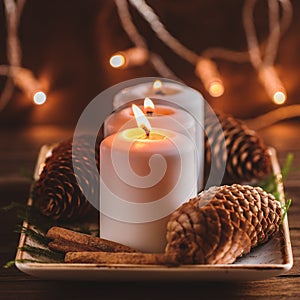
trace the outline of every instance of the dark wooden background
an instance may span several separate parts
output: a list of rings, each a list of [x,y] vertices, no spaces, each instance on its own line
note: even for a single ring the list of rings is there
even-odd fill
[[[72,135],[73,129],[84,107],[102,90],[124,80],[142,76],[157,76],[155,72],[148,63],[145,67],[121,71],[111,69],[107,63],[112,52],[132,46],[121,28],[113,1],[105,0],[66,1],[56,0],[29,0],[25,7],[21,22],[20,33],[22,44],[24,66],[31,68],[40,79],[49,85],[48,101],[42,106],[35,106],[17,89],[8,106],[0,114],[0,206],[8,204],[12,201],[27,202],[30,181],[23,174],[32,174],[39,148],[44,144],[60,141]],[[300,167],[299,118],[279,123],[259,131],[267,144],[277,149],[280,163],[284,162],[287,153],[292,152],[295,156],[294,167],[285,184],[287,195],[293,199],[293,204],[289,212],[289,218],[295,263],[293,269],[287,274],[259,282],[231,283],[119,283],[88,283],[60,282],[41,280],[30,277],[13,268],[8,270],[0,269],[0,299],[69,299],[95,298],[112,299],[118,298],[127,299],[259,299],[263,298],[284,299],[300,299],[300,239],[299,202]],[[198,52],[212,46],[220,46],[238,50],[246,49],[245,39],[241,25],[241,8],[243,1],[237,0],[226,1],[216,0],[194,1],[171,0],[165,1],[149,0],[169,29],[187,45]],[[252,117],[276,108],[267,97],[257,80],[256,74],[248,64],[238,65],[221,61],[219,65],[227,90],[221,99],[211,99],[203,89],[201,84],[193,74],[193,68],[173,54],[155,38],[148,27],[133,10],[135,20],[151,45],[151,49],[159,52],[165,59],[168,64],[174,66],[174,71],[190,85],[200,90],[214,107],[243,118]],[[277,64],[277,69],[288,90],[289,96],[286,105],[300,103],[299,69],[300,65],[300,1],[293,0],[294,10],[293,24],[281,42]],[[0,265],[14,258],[19,236],[13,232],[18,220],[13,213],[0,214]],[[260,1],[256,16],[261,39],[267,35],[265,13],[266,1]],[[0,3],[0,62],[5,63],[5,30],[2,0]]]
[[[31,0],[26,3],[21,21],[20,32],[23,54],[23,65],[33,70],[38,78],[49,87],[48,100],[43,106],[36,106],[20,92],[16,90],[12,100],[0,116],[0,124],[18,125],[29,124],[60,124],[74,126],[85,106],[104,89],[119,82],[132,78],[157,75],[150,64],[127,70],[115,70],[110,67],[108,61],[112,53],[133,46],[120,25],[114,1],[110,0],[63,1],[59,0]],[[189,0],[169,0],[165,1],[151,0],[149,2],[172,33],[186,45],[198,53],[210,47],[224,47],[235,50],[246,50],[246,44],[241,15],[243,0],[207,0],[203,1]],[[201,91],[212,106],[242,118],[251,117],[276,108],[259,83],[255,72],[249,64],[238,64],[222,61],[218,61],[220,71],[223,77],[227,92],[219,99],[212,99],[205,91],[199,79],[194,76],[194,67],[178,57],[158,40],[147,25],[136,12],[132,10],[134,20],[142,34],[146,37],[150,48],[159,53],[174,70],[176,74],[188,84]],[[299,52],[300,46],[300,1],[293,0],[294,12],[293,23],[281,41],[276,67],[280,76],[288,91],[289,97],[286,105],[300,102],[299,70],[300,66]],[[267,1],[258,1],[255,17],[260,40],[264,40],[268,33],[267,14]],[[0,62],[5,64],[5,29],[3,9],[1,4],[0,9]]]

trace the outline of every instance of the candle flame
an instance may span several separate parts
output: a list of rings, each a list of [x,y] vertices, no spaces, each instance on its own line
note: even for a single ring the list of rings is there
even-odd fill
[[[151,127],[150,123],[142,111],[137,105],[133,104],[132,106],[132,110],[138,127],[143,129],[145,132],[147,137],[149,137],[151,129]]]
[[[144,100],[144,110],[146,113],[151,115],[154,112],[155,106],[153,102],[150,98],[146,97]]]
[[[155,80],[153,84],[153,89],[156,90],[160,90],[162,87],[162,82],[159,80]]]

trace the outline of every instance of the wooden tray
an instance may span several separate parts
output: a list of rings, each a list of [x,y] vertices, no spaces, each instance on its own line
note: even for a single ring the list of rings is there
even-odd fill
[[[150,281],[172,280],[185,281],[231,281],[254,280],[261,280],[284,273],[291,269],[293,261],[287,215],[281,230],[275,237],[265,244],[256,248],[247,255],[237,260],[234,264],[228,265],[186,265],[178,267],[170,267],[155,265],[125,265],[91,264],[44,263],[22,262],[17,262],[16,265],[21,271],[33,276],[49,279],[62,280],[97,280]],[[51,150],[51,146],[46,145],[42,147],[38,157],[34,177],[37,180],[42,169],[45,159]],[[280,169],[276,155],[276,151],[271,147],[273,172],[276,176],[280,176]],[[23,247],[26,244],[32,244],[34,243],[22,232],[20,238],[19,247]],[[30,259],[30,255],[24,251],[18,250],[15,260]],[[282,203],[284,203],[284,198],[283,185],[279,183],[279,189]],[[25,227],[31,226],[27,222],[23,222]]]

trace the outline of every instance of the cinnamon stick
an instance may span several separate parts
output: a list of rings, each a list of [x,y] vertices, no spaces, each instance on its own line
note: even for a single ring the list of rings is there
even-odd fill
[[[56,239],[48,243],[48,247],[52,250],[64,253],[71,252],[93,251],[98,251],[100,250],[96,247],[91,246],[77,243],[61,239]]]
[[[68,252],[65,256],[65,263],[84,263],[107,264],[127,264],[150,265],[177,265],[176,261],[169,256],[167,256],[163,253],[126,253],[118,252],[120,253],[98,252]]]
[[[136,252],[136,250],[130,247],[115,242],[85,234],[76,232],[71,230],[55,226],[55,227],[50,228],[46,235],[47,238],[55,240],[49,243],[49,247],[56,248],[57,251],[65,252],[74,251],[92,251],[115,252]]]

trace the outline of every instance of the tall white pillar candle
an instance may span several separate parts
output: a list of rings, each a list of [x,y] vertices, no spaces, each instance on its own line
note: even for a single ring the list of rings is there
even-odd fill
[[[100,145],[100,236],[132,247],[145,252],[163,252],[166,244],[165,235],[168,216],[184,202],[195,196],[197,192],[197,174],[195,148],[190,139],[178,132],[153,128],[148,136],[142,128],[133,128],[116,133],[105,138]]]

